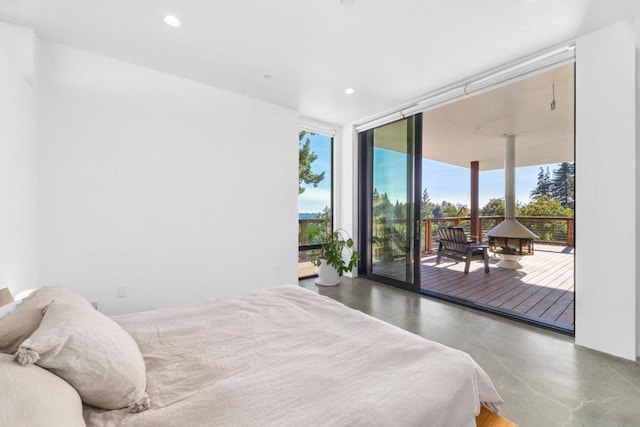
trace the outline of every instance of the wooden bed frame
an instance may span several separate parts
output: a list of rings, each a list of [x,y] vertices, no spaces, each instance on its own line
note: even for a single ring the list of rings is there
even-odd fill
[[[506,419],[490,411],[483,407],[481,407],[480,414],[476,417],[476,421],[477,427],[517,427],[517,425]]]

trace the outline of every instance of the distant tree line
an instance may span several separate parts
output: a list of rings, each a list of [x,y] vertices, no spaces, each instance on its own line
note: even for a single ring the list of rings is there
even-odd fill
[[[525,204],[516,203],[516,216],[541,216],[574,217],[574,197],[575,167],[573,163],[561,163],[551,173],[548,168],[540,167],[536,186],[530,193],[531,201]],[[401,222],[407,219],[407,204],[399,201],[392,202],[386,192],[381,194],[374,188],[372,202],[374,222],[374,234],[380,241],[382,253],[396,252],[386,248],[390,241],[395,248],[402,245],[406,225]],[[439,203],[431,202],[427,188],[422,193],[420,219],[458,217],[470,217],[470,208],[465,204],[443,201]],[[313,174],[309,165],[318,157],[310,150],[307,132],[300,132],[300,193],[304,192],[303,183],[315,186],[324,179],[324,174]],[[566,231],[566,223],[539,224],[534,222],[528,227],[545,239],[554,240],[549,236],[560,235]],[[505,202],[503,197],[490,199],[480,210],[480,216],[505,216]],[[310,224],[306,231],[309,243],[320,243],[321,224]],[[318,218],[330,218],[330,209],[326,206],[322,213],[318,213]]]
[[[573,163],[562,163],[550,173],[548,168],[540,167],[537,185],[531,192],[531,202],[524,204],[516,202],[516,216],[551,216],[572,217],[574,205],[574,185],[575,169]],[[439,203],[431,202],[427,189],[423,189],[420,218],[466,217],[470,216],[470,209],[466,204],[452,203],[445,200]],[[390,219],[403,220],[407,219],[407,205],[398,201],[391,202],[387,193],[381,194],[374,188],[373,201],[373,217],[381,217]],[[479,214],[483,216],[504,216],[505,210],[504,198],[492,198],[481,208]]]

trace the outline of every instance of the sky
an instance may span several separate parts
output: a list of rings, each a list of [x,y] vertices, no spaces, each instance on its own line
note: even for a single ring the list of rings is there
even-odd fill
[[[331,206],[331,176],[330,172],[331,162],[331,137],[317,134],[308,136],[311,142],[311,151],[315,153],[318,157],[312,164],[312,172],[318,173],[325,171],[325,179],[318,184],[315,188],[311,185],[301,184],[306,189],[303,193],[299,195],[299,213],[319,213],[327,206]]]
[[[452,203],[470,206],[470,180],[469,169],[423,158],[422,186],[427,189],[431,201],[438,204],[445,200]],[[302,185],[307,189],[299,197],[299,213],[317,213],[322,211],[325,206],[330,206],[331,183],[330,179],[331,149],[331,138],[323,135],[310,136],[312,150],[319,156],[312,166],[313,173],[325,172],[325,179],[315,188],[310,185]],[[406,158],[402,154],[382,148],[374,148],[374,160],[377,167],[374,173],[374,186],[380,194],[386,192],[393,204],[397,200],[406,203]],[[530,193],[536,186],[540,166],[552,173],[557,164],[548,164],[516,168],[516,200],[520,203],[529,203]],[[481,209],[492,198],[504,198],[504,170],[480,171],[479,205]]]
[[[439,203],[445,200],[454,204],[458,203],[470,205],[470,169],[430,160],[423,159],[423,188],[427,188],[431,202]],[[539,170],[541,165],[546,171],[548,166],[550,173],[559,166],[556,164],[540,165],[516,168],[516,181],[515,186],[517,202],[526,203],[530,201],[530,194],[537,184]],[[504,169],[488,171],[481,171],[479,177],[479,207],[484,206],[491,198],[504,198]]]

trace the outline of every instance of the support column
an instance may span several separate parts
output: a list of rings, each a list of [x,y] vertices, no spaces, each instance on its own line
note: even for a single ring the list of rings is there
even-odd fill
[[[516,139],[514,135],[506,135],[505,152],[505,219],[515,219],[515,141]]]
[[[478,228],[479,220],[478,222],[479,212],[479,161],[472,161],[470,164],[471,191],[470,210],[471,223],[470,234],[473,239],[477,242],[481,241],[482,230]]]

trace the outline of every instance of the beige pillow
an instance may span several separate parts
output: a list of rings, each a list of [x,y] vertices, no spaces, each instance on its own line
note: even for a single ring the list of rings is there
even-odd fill
[[[13,360],[13,356],[0,353],[0,426],[60,427],[76,427],[85,426],[82,414],[82,404],[79,395],[67,382],[50,372],[37,366],[21,367]]]
[[[43,309],[55,299],[73,304],[92,308],[91,304],[81,296],[68,289],[60,288],[39,288],[21,302],[13,311],[0,319],[0,352],[4,353],[13,354],[17,351],[18,346],[34,332],[38,327],[43,317]]]
[[[7,288],[4,288],[0,289],[0,307],[4,306],[14,301],[14,299],[9,289]]]
[[[110,318],[90,307],[64,303],[56,300],[45,309],[43,318],[37,330],[21,344],[15,356],[16,361],[23,366],[34,363],[51,371],[67,381],[78,391],[84,403],[103,409],[118,409],[128,407],[131,412],[139,412],[150,408],[149,398],[145,391],[146,385],[146,375],[144,361],[137,344],[129,334]]]

